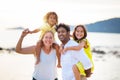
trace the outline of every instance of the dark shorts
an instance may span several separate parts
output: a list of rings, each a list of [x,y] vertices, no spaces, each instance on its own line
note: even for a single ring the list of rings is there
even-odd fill
[[[38,80],[33,77],[33,79],[31,80]],[[58,78],[56,78],[53,80],[58,80]]]

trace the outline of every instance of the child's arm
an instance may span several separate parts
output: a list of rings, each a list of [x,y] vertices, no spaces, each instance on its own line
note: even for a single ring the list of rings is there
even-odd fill
[[[68,50],[80,50],[80,49],[85,47],[86,43],[87,42],[83,40],[83,41],[80,42],[78,46],[75,46],[67,47],[63,49],[63,53],[67,51]]]
[[[36,33],[40,31],[40,29],[38,28],[36,29],[35,29],[32,31],[30,31],[31,35],[33,33]]]

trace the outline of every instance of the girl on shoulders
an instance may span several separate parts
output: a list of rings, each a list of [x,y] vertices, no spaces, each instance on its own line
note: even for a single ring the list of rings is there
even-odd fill
[[[74,40],[78,43],[80,44],[78,46],[74,46],[68,47],[63,49],[63,53],[67,51],[68,50],[81,50],[79,49],[84,48],[85,53],[90,60],[92,64],[93,65],[91,69],[87,70],[84,70],[82,63],[79,62],[73,66],[73,70],[75,77],[76,75],[76,80],[80,79],[79,78],[83,79],[81,78],[91,77],[89,76],[93,73],[94,67],[94,63],[93,62],[91,49],[90,44],[87,38],[86,39],[87,35],[87,32],[84,25],[78,25],[75,27],[72,37],[73,35],[73,40]]]

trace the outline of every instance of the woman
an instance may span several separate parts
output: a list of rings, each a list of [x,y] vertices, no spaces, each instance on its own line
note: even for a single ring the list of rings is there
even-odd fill
[[[56,51],[53,47],[52,45],[53,45],[54,40],[54,36],[53,32],[49,31],[46,31],[42,37],[42,40],[41,38],[43,45],[41,48],[41,52],[40,59],[41,57],[41,62],[36,65],[35,64],[35,69],[33,75],[33,80],[57,80],[57,74],[56,76],[57,72],[56,68],[57,70],[56,63]],[[36,46],[35,45],[26,47],[24,48],[22,48],[22,43],[25,36],[31,32],[27,29],[25,29],[22,33],[20,38],[16,46],[16,52],[23,54],[34,54],[34,56],[36,51],[35,48]]]

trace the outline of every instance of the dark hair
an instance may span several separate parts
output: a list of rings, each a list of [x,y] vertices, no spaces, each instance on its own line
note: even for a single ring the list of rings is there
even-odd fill
[[[73,38],[75,41],[79,41],[86,38],[87,36],[87,31],[84,25],[77,25],[74,30],[73,34]],[[75,36],[75,32],[78,27],[81,27],[82,28],[84,32],[84,35],[81,39],[77,40],[79,39]]]
[[[65,23],[60,23],[60,24],[56,26],[56,31],[61,27],[65,28],[68,33],[70,31],[70,29],[69,25],[63,24]]]

